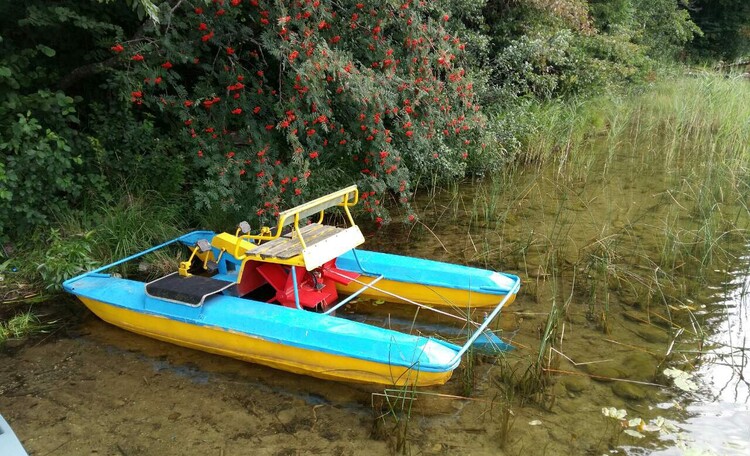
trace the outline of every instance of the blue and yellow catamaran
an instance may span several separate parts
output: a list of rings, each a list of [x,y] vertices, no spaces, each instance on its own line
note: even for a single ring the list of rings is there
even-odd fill
[[[130,331],[184,346],[321,378],[391,385],[433,385],[446,383],[465,352],[479,339],[498,339],[485,331],[503,307],[513,301],[521,285],[518,276],[453,264],[357,249],[365,240],[348,209],[358,203],[357,186],[351,186],[280,213],[274,231],[267,227],[252,235],[248,224],[242,221],[234,234],[195,231],[64,282],[63,286],[103,320]],[[467,320],[472,330],[462,346],[437,338],[410,334],[338,317],[334,313],[357,297],[377,299],[405,305],[414,305],[444,313],[446,308],[483,308],[485,317],[481,323]],[[177,271],[150,282],[131,280],[105,271],[173,244],[182,244],[191,250],[189,260],[181,262]],[[324,224],[324,211],[335,206],[341,207],[349,227],[340,227]]]

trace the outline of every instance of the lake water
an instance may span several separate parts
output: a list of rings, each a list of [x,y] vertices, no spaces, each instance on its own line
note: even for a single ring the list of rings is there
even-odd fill
[[[702,163],[684,164],[666,163],[663,157],[622,147],[613,154],[593,149],[593,156],[574,159],[560,166],[526,167],[502,179],[475,181],[417,201],[425,227],[387,235],[388,242],[379,248],[512,271],[523,278],[522,297],[505,312],[503,327],[519,348],[500,365],[502,369],[525,368],[538,351],[540,334],[553,305],[564,311],[556,333],[558,343],[547,351],[552,399],[533,400],[537,413],[514,408],[517,417],[506,447],[510,454],[534,441],[544,441],[547,454],[583,452],[677,454],[750,454],[750,409],[748,387],[748,259],[746,251],[747,206],[735,179]],[[604,417],[603,407],[626,412],[623,418]],[[508,395],[508,384],[497,389]]]
[[[503,339],[517,348],[501,356],[476,355],[446,386],[411,392],[408,402],[381,388],[317,380],[170,345],[119,330],[94,318],[80,304],[58,304],[79,318],[46,339],[0,353],[0,410],[31,453],[40,455],[119,454],[388,454],[398,450],[413,454],[750,454],[750,410],[748,406],[748,257],[744,256],[748,215],[734,175],[706,183],[707,165],[667,166],[660,157],[624,148],[613,151],[602,148],[560,164],[524,167],[495,178],[469,180],[442,192],[419,194],[414,203],[421,222],[413,226],[394,225],[369,234],[366,248],[481,266],[518,274],[524,282],[516,302],[504,310],[496,326]],[[370,315],[397,316],[398,312],[378,302],[359,301],[354,307]],[[559,316],[550,325],[550,312]]]
[[[742,455],[750,454],[750,371],[748,367],[748,307],[748,287],[750,279],[747,275],[747,270],[743,268],[732,272],[733,279],[727,281],[717,292],[715,308],[707,311],[711,328],[705,344],[709,347],[696,373],[702,389],[687,403],[686,410],[689,418],[675,424],[680,431],[669,437],[674,439],[675,445],[653,453],[660,455],[681,455],[685,449],[692,449],[695,454],[711,454]]]

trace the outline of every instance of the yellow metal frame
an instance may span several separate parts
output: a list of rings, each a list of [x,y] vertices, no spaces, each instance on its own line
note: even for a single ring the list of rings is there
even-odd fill
[[[218,233],[212,240],[212,246],[223,252],[230,252],[237,260],[242,260],[246,252],[255,248],[255,244],[249,242],[236,235],[232,235],[228,233]]]
[[[258,243],[279,239],[285,226],[293,223],[293,228],[304,250],[308,248],[300,232],[300,221],[319,213],[318,223],[322,223],[326,210],[335,206],[342,207],[351,226],[357,226],[349,209],[358,203],[359,197],[357,185],[353,185],[284,211],[279,214],[277,225],[273,231],[270,227],[262,227],[259,234],[254,235],[250,234],[240,235],[239,228],[234,236],[235,240],[233,250],[233,256],[239,260],[254,259],[294,266],[305,266],[304,258],[300,255],[287,259],[264,259],[253,256],[251,252]],[[228,247],[231,235],[222,232],[221,244]]]
[[[274,235],[269,228],[265,234],[263,229],[259,235],[246,235],[242,238],[258,241],[268,241],[276,239],[280,237],[283,229],[288,224],[293,223],[295,232],[299,233],[299,221],[317,213],[321,214],[318,223],[323,221],[325,210],[335,206],[343,207],[351,226],[356,225],[348,208],[354,206],[358,203],[358,190],[355,184],[353,185],[284,211],[279,214],[279,220]],[[300,241],[305,248],[304,241],[300,238]]]
[[[213,254],[210,250],[206,252],[200,252],[198,246],[195,246],[192,251],[191,255],[187,261],[180,262],[178,270],[179,275],[184,277],[188,277],[192,275],[188,272],[192,264],[193,259],[197,256],[201,260],[203,264],[203,268],[206,269],[209,261],[213,258]],[[217,261],[220,259],[224,251],[222,250]]]

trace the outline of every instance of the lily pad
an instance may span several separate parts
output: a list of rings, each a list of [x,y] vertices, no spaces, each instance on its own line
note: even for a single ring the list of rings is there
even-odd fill
[[[630,429],[626,429],[628,430],[622,431],[626,434],[639,439],[642,438],[644,438],[644,435],[637,431]]]
[[[668,377],[673,379],[674,386],[684,391],[688,392],[692,392],[698,390],[698,384],[693,380],[693,376],[686,372],[676,369],[672,368],[668,368],[663,371],[664,375]]]
[[[623,409],[617,409],[614,407],[604,407],[601,411],[604,416],[613,418],[621,420],[624,419],[627,414],[627,411]]]

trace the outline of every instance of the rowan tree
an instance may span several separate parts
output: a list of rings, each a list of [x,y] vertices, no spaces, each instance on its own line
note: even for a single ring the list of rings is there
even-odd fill
[[[428,174],[447,178],[462,176],[483,120],[475,99],[474,82],[464,67],[466,44],[450,27],[451,13],[447,2],[386,1],[340,2],[321,0],[272,1],[260,0],[214,0],[211,4],[181,2],[152,32],[134,41],[113,43],[111,49],[126,67],[127,95],[135,108],[181,126],[194,148],[189,152],[194,168],[193,194],[198,208],[217,206],[266,218],[287,207],[346,184],[358,183],[364,207],[379,223],[390,220],[384,202],[394,200],[404,207],[406,219],[413,220],[409,210],[410,190],[417,176]]]

